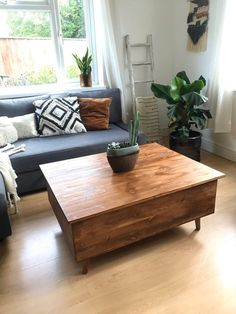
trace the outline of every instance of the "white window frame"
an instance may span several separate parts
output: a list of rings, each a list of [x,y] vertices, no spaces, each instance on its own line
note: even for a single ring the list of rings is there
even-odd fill
[[[60,90],[62,85],[65,90],[67,85],[68,87],[74,86],[70,89],[79,88],[79,80],[71,79],[66,79],[65,72],[63,50],[63,37],[62,33],[59,13],[59,9],[57,0],[28,1],[15,0],[6,0],[5,4],[0,3],[0,10],[8,10],[41,11],[48,12],[51,16],[51,30],[52,34],[51,39],[53,42],[55,53],[57,68],[56,67],[57,77],[57,84],[37,85],[20,86],[12,87],[6,87],[0,88],[0,97],[5,94],[14,94],[18,91],[24,92],[24,89],[27,89],[27,92],[32,91],[32,93],[36,92],[37,94],[40,90],[45,91],[53,87]],[[97,64],[96,47],[95,24],[94,26],[93,0],[83,0],[85,22],[86,36],[88,43],[88,47],[93,56],[93,62],[92,66],[93,72],[93,84],[98,87],[98,75]]]

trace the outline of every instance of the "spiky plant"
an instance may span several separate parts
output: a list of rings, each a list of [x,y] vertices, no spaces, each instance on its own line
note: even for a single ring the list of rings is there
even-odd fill
[[[140,113],[138,110],[135,115],[133,120],[130,120],[129,125],[129,141],[121,142],[113,142],[109,144],[108,145],[108,149],[117,150],[123,148],[134,146],[137,144],[138,133],[139,129],[140,119]]]
[[[135,115],[134,120],[130,120],[129,127],[129,140],[130,146],[133,146],[137,144],[137,140],[139,128],[140,118],[140,113],[138,110]]]
[[[85,54],[81,59],[77,54],[72,54],[75,59],[77,65],[81,73],[81,74],[85,75],[89,75],[90,74],[92,70],[91,65],[92,60],[92,56],[91,54],[89,55],[88,47]]]

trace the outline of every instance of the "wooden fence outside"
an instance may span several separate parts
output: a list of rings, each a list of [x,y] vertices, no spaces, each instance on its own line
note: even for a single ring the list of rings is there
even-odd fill
[[[37,71],[41,68],[45,66],[54,66],[56,62],[55,57],[54,48],[51,40],[43,38],[44,39],[26,38],[0,38],[0,77],[8,76],[9,77],[18,77],[30,71]],[[86,39],[64,39],[63,45],[63,49],[65,62],[65,66],[76,65],[73,56],[72,58],[72,53],[76,53],[82,56],[85,52],[87,47],[87,43]]]

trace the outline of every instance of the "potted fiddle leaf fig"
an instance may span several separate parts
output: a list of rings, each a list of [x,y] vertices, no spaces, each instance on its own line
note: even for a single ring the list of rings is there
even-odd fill
[[[170,148],[187,156],[200,162],[201,133],[191,128],[202,130],[207,126],[208,119],[212,118],[211,114],[205,104],[209,98],[201,94],[202,89],[206,86],[206,81],[202,75],[196,80],[191,83],[185,71],[183,71],[176,74],[169,85],[165,85],[154,83],[152,83],[151,88],[152,91],[157,98],[165,99],[168,105],[167,108],[167,115],[169,119],[169,127],[175,129],[175,131],[171,132],[169,142]]]
[[[92,56],[93,55],[89,54],[88,47],[85,54],[81,59],[77,54],[72,54],[80,71],[80,86],[83,87],[91,87],[92,85],[92,74],[91,76],[92,69],[91,64],[92,60]]]
[[[113,142],[108,144],[107,151],[107,158],[109,163],[111,167],[114,172],[124,172],[132,170],[134,168],[138,158],[139,146],[137,142],[138,134],[140,119],[140,114],[141,113],[137,112],[133,120],[130,120],[129,127],[129,140],[124,142]]]

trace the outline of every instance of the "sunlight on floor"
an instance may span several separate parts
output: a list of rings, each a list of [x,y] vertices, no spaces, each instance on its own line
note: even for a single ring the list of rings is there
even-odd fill
[[[223,287],[227,289],[236,288],[236,232],[235,234],[229,233],[230,234],[227,233],[225,237],[221,240],[216,257],[216,264],[217,270],[219,274],[219,279],[220,283]]]

